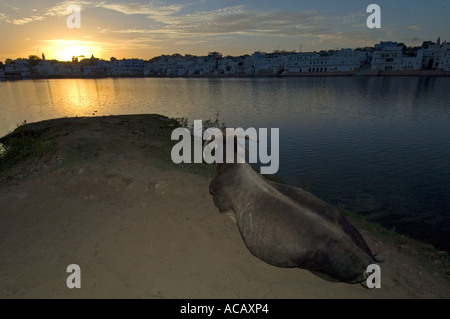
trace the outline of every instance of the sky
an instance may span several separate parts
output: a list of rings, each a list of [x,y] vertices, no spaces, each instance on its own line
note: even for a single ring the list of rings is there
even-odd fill
[[[93,56],[108,60],[112,57],[149,59],[163,54],[181,54],[206,55],[212,51],[235,56],[252,53],[256,51],[272,52],[278,50],[310,52],[330,49],[363,47],[390,40],[404,43],[409,46],[421,45],[423,41],[440,39],[450,41],[450,0],[436,0],[425,1],[409,0],[382,1],[340,0],[254,0],[246,1],[224,0],[182,0],[174,1],[110,0],[102,1],[0,0],[0,61],[44,54],[47,59],[70,60],[72,56]],[[366,24],[367,17],[371,14],[366,12],[367,6],[374,3],[381,7],[381,29],[369,29]],[[73,3],[80,7],[80,28],[68,28],[67,20],[71,13],[66,10]]]

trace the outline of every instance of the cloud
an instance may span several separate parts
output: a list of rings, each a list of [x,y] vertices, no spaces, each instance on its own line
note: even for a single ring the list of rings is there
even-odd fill
[[[153,25],[146,29],[126,29],[110,31],[114,33],[134,33],[161,34],[183,36],[199,36],[233,34],[252,35],[293,36],[305,36],[316,35],[323,32],[330,33],[334,32],[339,25],[359,23],[358,16],[354,14],[342,17],[332,16],[319,13],[315,11],[293,11],[293,12],[274,10],[269,10],[265,11],[259,10],[248,11],[245,6],[232,6],[210,11],[204,11],[185,14],[175,14],[163,10],[164,14],[160,13],[146,16],[158,24]],[[126,6],[127,10],[121,9],[125,14],[149,13],[148,8],[139,6]],[[104,3],[101,7],[105,8]]]
[[[194,45],[208,42],[205,40],[179,40],[181,41],[177,41],[173,44],[178,45]]]
[[[24,25],[33,22],[37,21],[41,21],[49,17],[53,17],[66,16],[68,15],[67,9],[70,4],[76,4],[80,6],[90,6],[92,3],[85,1],[64,1],[56,5],[40,11],[36,9],[30,9],[34,14],[28,17],[12,18],[9,17],[5,14],[0,14],[0,21],[5,21],[5,22],[17,25]],[[18,7],[12,7],[13,11],[19,12],[20,10]]]
[[[18,25],[22,25],[52,17],[68,16],[67,7],[71,4],[78,4],[82,9],[97,8],[113,11],[126,15],[140,15],[151,21],[146,28],[134,29],[125,27],[120,30],[110,31],[114,33],[170,34],[180,36],[238,34],[252,35],[297,36],[314,35],[320,33],[330,33],[340,26],[351,26],[361,22],[361,14],[349,14],[345,16],[334,16],[312,11],[248,10],[244,5],[231,6],[209,11],[201,11],[190,13],[182,12],[188,5],[175,4],[167,5],[155,2],[142,3],[138,2],[120,2],[105,1],[97,2],[82,0],[78,1],[63,1],[57,4],[29,17],[23,17],[11,20],[4,16],[0,16],[0,21],[6,21]],[[120,25],[125,26],[131,21],[123,18]]]
[[[286,36],[301,35],[306,32],[309,33],[312,29],[317,28],[324,29],[324,20],[330,20],[330,18],[313,11],[294,12],[274,11],[246,11],[243,6],[235,6],[207,12],[200,12],[178,16],[164,16],[157,20],[165,25],[165,29],[172,33],[187,34],[227,34],[231,33],[240,34],[268,34]],[[325,26],[325,30],[331,27]]]
[[[130,34],[134,33],[139,34],[155,34],[160,32],[160,31],[148,29],[128,29],[116,30],[112,30],[108,28],[101,28],[97,30],[100,33],[107,33],[126,34]]]
[[[12,24],[21,25],[36,21],[40,21],[50,17],[66,17],[70,12],[66,11],[70,4],[74,4],[80,6],[82,10],[90,8],[100,8],[118,12],[127,15],[143,15],[156,20],[160,19],[160,17],[172,15],[177,13],[184,7],[181,5],[161,5],[153,2],[147,3],[139,3],[135,2],[131,3],[119,3],[104,1],[100,2],[88,1],[79,0],[81,1],[66,0],[59,3],[46,9],[42,10],[38,13],[28,17],[22,17],[15,19],[10,19],[6,14],[0,14],[0,21],[4,21]],[[39,10],[33,9],[32,11],[35,13]]]
[[[18,25],[22,25],[35,21],[40,21],[44,19],[46,17],[40,16],[33,16],[31,17],[19,19],[13,19],[12,22],[13,24]]]
[[[22,25],[55,17],[65,17],[69,14],[66,8],[71,4],[77,4],[84,10],[93,9],[111,11],[125,16],[117,23],[105,25],[103,20],[103,26],[93,30],[97,33],[108,37],[109,45],[116,47],[116,43],[120,44],[126,43],[135,48],[143,48],[151,43],[170,41],[174,45],[192,45],[204,43],[208,41],[206,37],[228,36],[233,37],[237,35],[251,36],[295,37],[309,38],[322,46],[329,44],[334,46],[349,41],[365,27],[365,12],[351,13],[339,16],[328,13],[313,11],[287,11],[271,9],[266,10],[250,9],[245,5],[227,6],[212,10],[192,11],[189,4],[174,4],[168,5],[161,2],[127,2],[101,1],[97,2],[84,0],[76,1],[65,1],[34,13],[28,17],[23,17],[12,20],[8,16],[0,14],[0,21]]]
[[[0,14],[0,21],[6,21],[14,24],[21,25],[36,21],[40,21],[50,17],[64,17],[68,15],[67,8],[72,4],[79,5],[82,9],[91,8],[102,8],[119,12],[128,15],[137,14],[152,15],[156,16],[173,14],[179,11],[181,7],[180,5],[160,6],[150,3],[117,3],[102,1],[103,2],[85,1],[81,0],[77,1],[70,0],[66,0],[60,2],[57,4],[41,11],[39,13],[29,17],[22,17],[15,19],[8,19],[8,16],[4,14]],[[19,8],[10,6],[13,11],[19,11]],[[36,13],[38,9],[32,9],[32,11]]]
[[[166,6],[162,5],[157,5],[151,2],[149,3],[121,3],[103,2],[98,3],[94,6],[119,12],[128,15],[140,14],[145,15],[152,17],[171,15],[179,12],[183,7],[182,5],[170,5]]]
[[[62,16],[66,16],[70,13],[68,12],[67,11],[67,7],[68,9],[69,5],[74,4],[80,6],[80,8],[91,5],[91,3],[90,2],[82,1],[64,1],[60,3],[47,9],[43,14],[43,16],[47,17],[51,17],[58,16],[56,17]]]
[[[384,31],[380,33],[375,33],[368,29],[356,33],[354,32],[344,32],[338,31],[331,33],[327,33],[317,34],[314,40],[307,42],[306,45],[308,47],[318,47],[330,49],[335,48],[353,48],[371,46],[381,41],[385,40],[386,36]]]
[[[20,8],[17,7],[13,5],[6,3],[2,1],[1,3],[0,1],[0,6],[16,12],[20,11]]]
[[[0,12],[0,22],[4,21],[5,22],[10,23],[10,21],[8,15],[5,14]]]
[[[413,30],[417,31],[422,30],[421,26],[419,25],[412,25],[407,28]]]

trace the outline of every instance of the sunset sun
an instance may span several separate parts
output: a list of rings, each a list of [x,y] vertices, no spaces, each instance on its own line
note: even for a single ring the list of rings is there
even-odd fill
[[[97,56],[100,51],[98,44],[89,41],[69,40],[56,39],[54,40],[48,40],[43,52],[49,59],[55,59],[61,61],[71,61],[73,56],[78,57],[80,56],[89,57],[92,55]]]

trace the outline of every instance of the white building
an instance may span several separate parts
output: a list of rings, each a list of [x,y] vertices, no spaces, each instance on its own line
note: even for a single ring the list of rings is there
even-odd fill
[[[305,53],[299,53],[291,54],[285,57],[284,65],[286,69],[286,74],[293,73],[299,73],[303,72],[314,73],[321,72],[319,73],[328,72],[352,72],[358,70],[365,62],[367,58],[366,53],[361,54],[349,49],[342,49],[329,56],[321,56],[320,54],[311,52]]]
[[[402,47],[398,46],[396,42],[387,41],[385,42],[380,42],[380,44],[375,45],[376,50],[372,56],[372,64],[371,66],[372,70],[379,70],[383,71],[388,70],[400,70],[402,66]]]
[[[15,73],[15,71],[14,64],[6,64],[4,70],[5,73]]]
[[[110,62],[108,72],[111,75],[144,75],[144,61],[141,59],[125,59],[121,60],[117,60]],[[99,66],[106,69],[107,67],[103,65],[104,66]]]
[[[449,71],[450,55],[450,45],[445,42],[441,45],[439,37],[436,43],[429,41],[423,42],[422,46],[417,52],[417,58],[421,66],[421,69],[429,69],[427,70],[437,69]]]
[[[65,76],[69,76],[74,74],[73,72],[73,68],[72,64],[74,63],[62,62],[60,62],[55,65],[56,72],[58,75]]]
[[[441,53],[439,57],[438,58],[438,68],[444,71],[450,71],[450,43],[444,43],[441,47]]]
[[[307,53],[299,53],[293,54],[286,56],[284,60],[284,64],[286,69],[286,73],[315,72],[316,63],[320,63],[321,57],[318,53]],[[324,67],[327,68],[327,66]]]
[[[218,61],[218,69],[221,74],[228,75],[235,75],[239,74],[239,67],[240,67],[238,59],[232,58],[224,58]]]
[[[42,76],[49,76],[58,75],[58,73],[55,66],[55,63],[51,63],[50,61],[46,60],[42,60],[37,64],[35,68],[37,73]]]
[[[207,75],[214,74],[214,73],[217,68],[217,60],[214,58],[207,56],[209,57],[198,57],[196,61],[194,66],[195,70],[194,74],[203,75]]]
[[[366,64],[370,64],[370,63],[372,59],[372,52],[367,50],[355,50],[354,53],[355,59],[364,65]]]
[[[432,41],[427,41],[423,42],[422,47],[422,48],[418,50],[417,55],[421,62],[421,68],[424,69],[434,69],[438,68],[439,65],[438,60],[441,55],[440,43],[439,39],[437,44],[430,42]]]
[[[263,53],[258,51],[247,57],[244,61],[244,73],[247,75],[275,75],[284,70],[284,55],[281,53]]]
[[[327,70],[333,72],[333,71],[344,72],[353,72],[358,70],[365,62],[367,58],[366,53],[361,53],[358,51],[354,51],[351,49],[342,49],[337,51],[332,55],[328,58],[327,65]]]
[[[400,66],[399,70],[419,70],[421,69],[421,65],[420,60],[417,56],[408,57],[410,56],[403,56],[401,59]]]
[[[445,43],[441,46],[439,38],[436,43],[429,41],[423,42],[422,47],[417,51],[416,56],[403,56],[402,47],[397,45],[395,42],[382,42],[374,47],[378,50],[373,53],[372,70],[417,70],[426,69],[430,70],[435,69],[450,71],[450,44]]]
[[[167,62],[165,61],[160,57],[157,58],[152,60],[144,64],[144,76],[148,76],[155,75],[157,76],[161,75],[165,75],[165,70],[167,66]],[[161,73],[164,71],[164,74]],[[111,70],[112,72],[112,67]]]
[[[29,68],[29,61],[26,59],[18,59],[14,61],[14,64],[15,72],[19,74],[24,78],[32,76]]]
[[[24,78],[30,77],[31,73],[29,67],[29,63],[27,59],[18,59],[13,62],[15,63],[6,64],[4,67],[4,74],[10,74],[14,76],[20,76]]]
[[[88,65],[83,67],[83,74],[86,75],[101,75],[106,74],[105,68],[101,66],[96,65],[92,66],[90,65]]]

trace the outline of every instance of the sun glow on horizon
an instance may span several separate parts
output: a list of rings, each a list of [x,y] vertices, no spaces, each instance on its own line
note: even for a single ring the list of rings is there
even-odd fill
[[[55,59],[61,61],[71,61],[72,57],[76,57],[83,56],[87,58],[91,57],[93,54],[96,58],[101,52],[101,46],[97,42],[91,41],[69,40],[57,39],[52,40],[46,40],[42,51],[45,55],[47,59]]]

